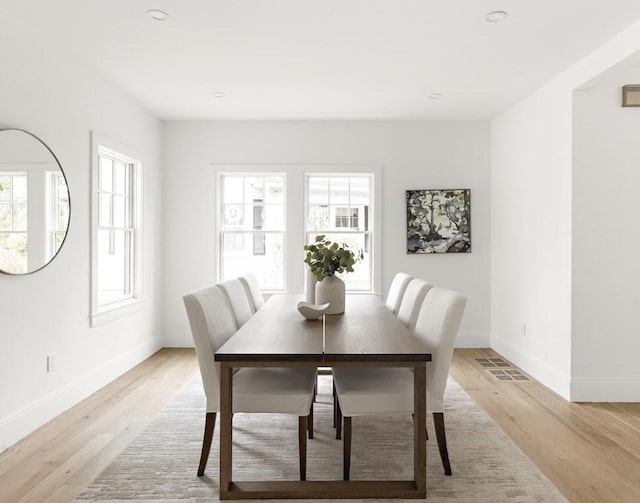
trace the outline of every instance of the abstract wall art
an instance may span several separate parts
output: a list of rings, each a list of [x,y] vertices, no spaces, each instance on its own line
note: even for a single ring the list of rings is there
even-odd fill
[[[407,253],[412,254],[445,253],[471,253],[470,196],[470,189],[453,189],[445,190],[406,190],[407,218]]]

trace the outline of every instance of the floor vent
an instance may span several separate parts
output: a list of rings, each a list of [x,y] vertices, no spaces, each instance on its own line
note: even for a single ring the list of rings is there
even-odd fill
[[[506,361],[501,358],[477,358],[476,361],[482,366],[486,368],[505,367],[513,367],[510,363]]]
[[[511,382],[516,381],[531,381],[528,377],[518,369],[513,367],[510,363],[500,358],[477,358],[476,361],[495,379],[502,382],[509,381]]]

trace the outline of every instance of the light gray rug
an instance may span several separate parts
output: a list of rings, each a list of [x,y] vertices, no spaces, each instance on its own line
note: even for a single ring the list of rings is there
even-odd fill
[[[147,429],[96,478],[75,502],[119,502],[206,503],[218,501],[218,423],[205,478],[197,478],[196,473],[201,447],[205,409],[200,379],[198,374],[157,416]],[[550,482],[454,380],[450,378],[447,389],[445,417],[453,477],[444,477],[432,427],[429,420],[427,496],[428,502],[519,503],[553,503],[566,501]],[[234,479],[294,479],[298,476],[297,445],[297,418],[286,416],[237,414],[234,418]],[[357,418],[353,419],[352,479],[412,479],[412,418]],[[335,431],[332,427],[332,405],[329,376],[321,376],[319,401],[315,406],[315,439],[308,441],[308,479],[340,479],[342,472],[342,442],[335,439]]]

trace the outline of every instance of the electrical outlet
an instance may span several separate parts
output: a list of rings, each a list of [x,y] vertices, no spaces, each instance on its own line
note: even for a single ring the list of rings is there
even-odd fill
[[[49,354],[51,355],[47,355],[47,372],[50,373],[54,371],[55,367],[55,354]]]
[[[527,327],[526,323],[522,323],[522,335],[525,336],[527,335]]]

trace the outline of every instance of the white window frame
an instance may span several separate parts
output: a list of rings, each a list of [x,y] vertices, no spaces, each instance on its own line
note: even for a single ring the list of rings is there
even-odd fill
[[[46,191],[45,204],[46,208],[45,215],[47,216],[45,224],[45,257],[46,261],[53,259],[58,252],[63,240],[58,247],[56,235],[60,233],[66,233],[68,227],[69,217],[67,220],[67,228],[60,229],[59,224],[59,214],[61,206],[60,202],[61,200],[59,192],[59,180],[63,179],[66,185],[66,179],[63,173],[58,170],[56,171],[46,171],[45,193]],[[67,185],[67,214],[70,214],[68,189]]]
[[[371,174],[373,179],[371,191],[372,199],[369,214],[372,250],[372,291],[355,291],[351,293],[374,293],[379,295],[381,291],[381,215],[382,205],[381,182],[381,167],[369,165],[320,165],[286,164],[222,164],[212,163],[211,165],[215,173],[215,200],[214,208],[217,216],[212,229],[215,246],[216,281],[221,279],[221,232],[220,175],[225,174],[255,173],[261,175],[268,173],[285,173],[285,219],[286,223],[284,249],[285,273],[285,291],[291,293],[303,293],[305,287],[306,267],[303,247],[305,242],[307,214],[306,175],[328,176],[328,174],[345,175],[356,175]]]
[[[91,240],[92,244],[91,251],[91,326],[97,326],[140,310],[144,301],[143,288],[143,195],[142,185],[144,160],[142,154],[96,132],[92,132],[92,155]],[[101,152],[131,165],[131,192],[132,198],[131,202],[132,250],[130,258],[131,282],[131,295],[123,300],[102,305],[99,304],[99,281],[98,270],[99,260],[98,253],[99,219],[99,160]]]
[[[224,260],[223,251],[223,241],[222,237],[225,232],[234,233],[242,233],[248,235],[275,233],[283,235],[283,289],[263,289],[265,293],[282,293],[287,290],[288,264],[287,259],[289,228],[288,213],[287,209],[288,205],[288,177],[286,172],[275,166],[260,166],[246,166],[226,166],[216,171],[216,203],[215,207],[217,216],[216,220],[215,247],[217,255],[216,266],[216,275],[219,281],[223,279],[223,264]],[[224,211],[222,207],[223,201],[222,188],[223,184],[221,182],[224,176],[242,176],[249,177],[254,176],[258,177],[279,176],[284,177],[283,192],[284,201],[283,206],[285,226],[281,231],[257,230],[251,230],[225,231],[224,226]]]
[[[310,233],[321,234],[325,232],[329,234],[352,233],[364,233],[364,231],[355,230],[351,227],[342,227],[335,230],[317,231],[308,229],[307,224],[309,216],[309,178],[314,177],[361,177],[365,176],[370,177],[371,184],[370,189],[370,197],[368,229],[365,233],[370,236],[371,257],[370,268],[370,289],[347,290],[350,294],[374,293],[378,294],[381,290],[381,240],[380,236],[381,214],[381,168],[373,166],[345,166],[337,170],[335,166],[314,167],[305,172],[304,181],[304,236]],[[357,217],[364,218],[364,214]],[[351,218],[348,223],[352,223]]]

